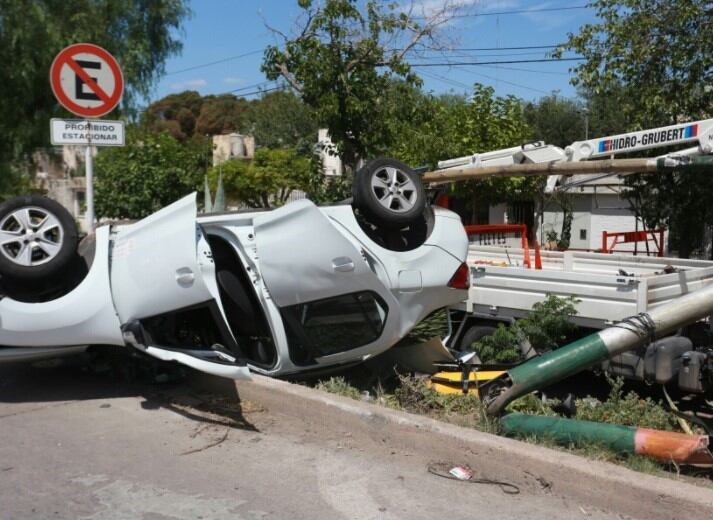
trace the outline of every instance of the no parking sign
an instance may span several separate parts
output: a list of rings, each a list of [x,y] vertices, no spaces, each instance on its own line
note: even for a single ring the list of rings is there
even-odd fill
[[[99,117],[113,110],[117,105],[122,97],[124,85],[122,72],[116,60],[109,52],[98,46],[87,43],[78,43],[65,48],[56,57],[52,64],[50,71],[50,81],[53,92],[58,101],[69,111],[81,117]]]
[[[123,94],[124,82],[121,69],[115,58],[108,52],[97,45],[86,43],[77,43],[64,48],[55,58],[50,68],[50,82],[52,90],[59,103],[72,113],[84,118],[93,118],[85,121],[53,119],[51,123],[52,144],[59,145],[73,144],[86,145],[85,160],[86,192],[86,221],[88,230],[92,231],[94,227],[93,158],[92,150],[94,146],[123,146],[124,142],[123,121],[102,121],[92,120],[113,110],[119,103]]]

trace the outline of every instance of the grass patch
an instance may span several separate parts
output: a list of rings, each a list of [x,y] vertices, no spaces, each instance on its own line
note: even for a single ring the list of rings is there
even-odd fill
[[[362,388],[347,377],[340,376],[317,382],[316,389],[358,400],[362,400],[390,408],[426,416],[493,434],[500,434],[499,420],[488,415],[481,401],[473,394],[440,394],[428,386],[428,379],[409,376],[399,376],[396,384],[385,390],[380,383],[371,388]],[[577,399],[576,419],[673,431],[681,431],[677,421],[660,403],[648,397],[642,398],[632,391],[625,393],[623,379],[608,379],[611,386],[608,398],[602,401],[592,398]],[[605,446],[595,443],[563,446],[546,437],[524,436],[519,440],[556,449],[561,449],[588,459],[614,463],[635,471],[660,476],[678,476],[680,468],[638,455],[617,453]],[[560,403],[555,400],[544,401],[536,394],[529,394],[512,402],[508,408],[511,411],[546,416],[559,416],[555,410]],[[706,471],[699,474],[706,480],[711,479],[711,471]]]

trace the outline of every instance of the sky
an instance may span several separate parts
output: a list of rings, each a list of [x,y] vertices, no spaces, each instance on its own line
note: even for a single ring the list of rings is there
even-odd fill
[[[293,32],[301,11],[296,0],[191,0],[192,17],[185,22],[180,38],[183,43],[182,53],[167,60],[165,74],[154,88],[151,100],[186,90],[195,90],[204,95],[230,92],[250,98],[260,95],[258,90],[271,87],[260,70],[262,51],[267,45],[279,43],[269,26],[289,34]],[[591,8],[582,8],[588,0],[459,0],[468,4],[461,13],[465,16],[450,21],[441,33],[453,50],[424,59],[411,58],[413,62],[493,62],[547,59],[551,48],[529,49],[511,49],[515,47],[550,46],[565,41],[568,33],[576,33],[582,25],[597,20]],[[419,67],[414,68],[424,81],[423,89],[437,93],[453,92],[458,93],[470,92],[473,83],[477,82],[492,86],[498,95],[514,95],[531,101],[554,92],[566,97],[576,97],[576,92],[570,83],[570,70],[577,62],[555,62]],[[406,8],[415,2],[415,14],[426,12],[448,0],[399,0]]]

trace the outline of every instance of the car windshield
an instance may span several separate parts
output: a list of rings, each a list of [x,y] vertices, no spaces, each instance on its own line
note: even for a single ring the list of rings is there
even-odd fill
[[[375,341],[381,335],[386,317],[386,305],[374,292],[366,291],[344,295],[286,307],[282,311],[288,330],[288,340],[292,346],[309,351],[316,357],[333,354],[362,346]]]

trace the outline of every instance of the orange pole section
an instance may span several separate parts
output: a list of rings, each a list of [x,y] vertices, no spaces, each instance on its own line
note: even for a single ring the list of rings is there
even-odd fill
[[[637,428],[635,435],[635,450],[637,454],[649,456],[662,461],[674,461],[684,463],[713,464],[713,456],[708,450],[708,437],[704,435],[689,435],[680,433],[642,428]]]
[[[535,239],[534,245],[535,257],[535,269],[537,270],[541,270],[542,268],[542,264],[540,250],[539,244],[537,240]]]

